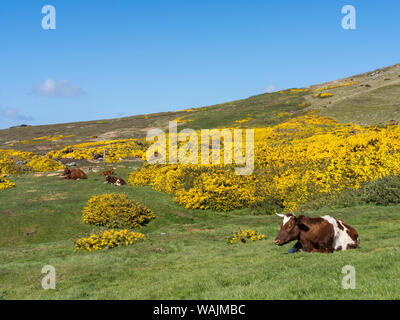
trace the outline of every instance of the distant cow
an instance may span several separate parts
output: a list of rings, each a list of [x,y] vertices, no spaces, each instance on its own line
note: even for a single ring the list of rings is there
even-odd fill
[[[119,178],[110,176],[106,176],[106,183],[113,184],[119,186],[125,185],[127,183],[121,178]]]
[[[87,179],[87,174],[86,176],[85,172],[80,169],[73,169],[65,168],[63,174],[64,178],[67,179],[72,180]]]
[[[279,233],[274,241],[275,244],[281,246],[291,241],[296,240],[298,241],[293,249],[297,250],[301,249],[308,252],[315,252],[330,253],[336,250],[337,251],[358,248],[360,241],[357,231],[342,220],[334,218],[328,215],[316,218],[312,218],[301,215],[297,217],[293,214],[276,214],[283,218]]]
[[[114,168],[110,169],[112,170],[109,170],[101,172],[101,174],[99,175],[106,176],[111,176],[114,172]]]

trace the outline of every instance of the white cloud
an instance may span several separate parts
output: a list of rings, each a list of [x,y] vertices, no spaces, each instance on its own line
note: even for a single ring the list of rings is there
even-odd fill
[[[264,90],[265,93],[271,93],[276,91],[277,89],[273,84],[269,84]]]
[[[63,80],[55,81],[50,78],[45,80],[43,84],[38,86],[33,86],[33,92],[39,96],[54,97],[76,97],[84,94],[85,93],[79,86],[72,84],[67,80]]]
[[[19,110],[17,109],[8,108],[4,108],[3,110],[2,108],[0,113],[3,118],[10,120],[26,121],[30,121],[34,118],[28,115],[21,114]]]

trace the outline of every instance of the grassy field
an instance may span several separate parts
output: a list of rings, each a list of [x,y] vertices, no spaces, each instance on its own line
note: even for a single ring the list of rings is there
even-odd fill
[[[89,173],[89,180],[67,181],[53,175],[27,174],[8,177],[16,184],[16,188],[1,190],[0,198],[0,299],[400,299],[400,219],[398,206],[382,207],[367,205],[335,210],[327,208],[304,212],[310,216],[330,215],[343,219],[358,230],[361,240],[361,249],[329,254],[286,254],[290,246],[278,247],[272,243],[279,230],[280,220],[277,216],[257,215],[250,209],[221,213],[209,210],[201,211],[187,210],[173,202],[170,195],[153,191],[150,187],[115,186],[104,184],[104,178],[96,173]],[[400,121],[400,107],[398,96],[400,85],[400,64],[340,80],[312,86],[306,89],[263,94],[232,102],[183,111],[168,112],[115,119],[31,127],[16,127],[0,131],[0,149],[14,149],[42,154],[78,143],[127,138],[143,137],[150,128],[166,129],[169,121],[179,118],[185,122],[180,124],[180,128],[202,129],[220,127],[262,127],[274,125],[314,110],[317,114],[327,116],[342,122],[379,125],[392,121]],[[91,196],[111,192],[124,192],[131,199],[140,201],[153,210],[157,218],[139,230],[148,237],[147,241],[131,246],[89,253],[73,252],[75,240],[99,229],[83,223],[81,211]],[[251,243],[230,245],[227,239],[240,228],[250,228],[266,235],[266,240]],[[43,290],[41,268],[46,265],[54,265],[57,273],[57,290]],[[342,267],[352,265],[356,270],[356,290],[342,289]],[[124,178],[141,163],[125,162],[117,165],[117,176]],[[356,83],[326,90],[333,95],[326,99],[315,97],[316,89],[344,82]],[[56,141],[34,139],[55,135],[70,136]],[[77,166],[97,166],[82,159]]]
[[[225,213],[186,210],[174,203],[169,195],[153,191],[148,187],[117,187],[103,183],[103,177],[91,172],[88,180],[74,181],[63,180],[56,176],[42,176],[26,175],[11,177],[18,187],[0,192],[0,223],[2,231],[0,235],[0,299],[400,299],[400,219],[398,206],[381,207],[363,206],[337,210],[325,209],[306,213],[312,217],[329,214],[343,219],[358,230],[361,240],[361,249],[329,254],[316,254],[302,253],[287,255],[288,246],[278,247],[272,243],[279,230],[280,219],[275,216],[256,215],[248,209]],[[147,235],[148,241],[130,246],[95,252],[73,252],[74,241],[96,229],[83,223],[81,211],[88,199],[93,195],[116,191],[126,193],[130,199],[141,201],[155,212],[157,218],[139,230]],[[253,243],[229,245],[226,240],[240,227],[255,229],[267,236],[266,240]],[[41,270],[44,265],[54,265],[58,277],[56,290],[44,290],[41,286],[42,277]],[[353,265],[356,270],[356,290],[344,290],[341,285],[343,276],[341,270],[344,265]],[[135,163],[126,163],[116,169],[119,176],[126,178]]]

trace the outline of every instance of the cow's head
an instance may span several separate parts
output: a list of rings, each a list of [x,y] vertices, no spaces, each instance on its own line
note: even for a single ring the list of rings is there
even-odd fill
[[[64,175],[69,175],[71,172],[69,168],[65,168],[63,174]]]
[[[298,239],[301,230],[299,226],[297,217],[293,214],[280,214],[276,213],[276,215],[283,218],[282,222],[280,226],[280,230],[275,240],[274,241],[275,244],[279,246],[286,244],[291,241]]]

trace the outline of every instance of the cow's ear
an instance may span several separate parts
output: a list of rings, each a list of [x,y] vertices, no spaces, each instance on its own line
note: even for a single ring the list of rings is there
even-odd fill
[[[298,225],[299,229],[306,232],[309,231],[309,226],[308,228],[305,224],[301,223],[298,223]]]

